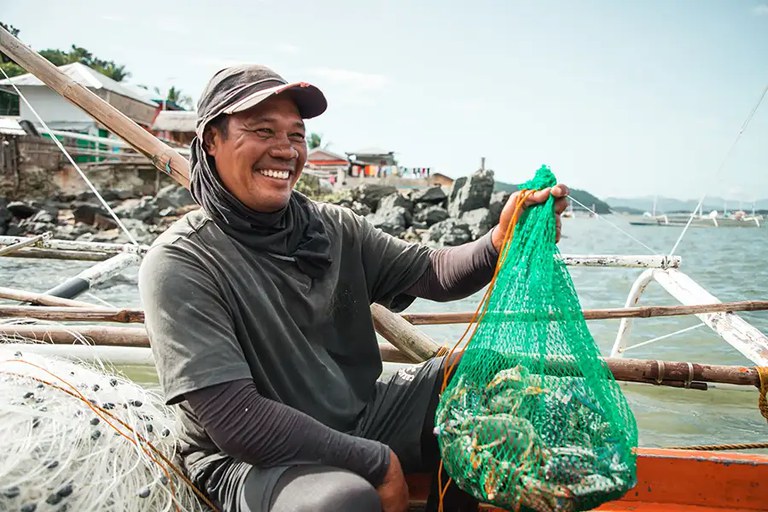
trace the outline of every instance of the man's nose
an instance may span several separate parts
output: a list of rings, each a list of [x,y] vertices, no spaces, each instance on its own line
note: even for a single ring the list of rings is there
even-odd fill
[[[298,151],[292,146],[287,134],[286,134],[276,136],[274,142],[269,151],[270,155],[275,158],[287,160],[291,160],[298,157]]]

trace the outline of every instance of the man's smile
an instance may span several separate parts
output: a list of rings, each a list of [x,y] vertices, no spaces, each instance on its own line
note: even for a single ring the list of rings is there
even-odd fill
[[[290,179],[291,171],[286,170],[266,169],[258,169],[255,171],[264,176],[275,179],[286,180]]]

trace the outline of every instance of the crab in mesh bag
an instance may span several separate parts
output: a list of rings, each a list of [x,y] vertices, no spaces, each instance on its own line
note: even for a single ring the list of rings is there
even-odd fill
[[[544,512],[586,510],[618,498],[635,485],[637,433],[636,421],[622,392],[603,359],[585,323],[575,288],[555,243],[556,227],[552,196],[542,204],[522,210],[523,192],[499,258],[496,274],[479,309],[474,330],[459,363],[441,395],[434,423],[444,467],[457,485],[480,500],[506,509]],[[557,180],[545,165],[521,189],[528,191],[554,186]]]

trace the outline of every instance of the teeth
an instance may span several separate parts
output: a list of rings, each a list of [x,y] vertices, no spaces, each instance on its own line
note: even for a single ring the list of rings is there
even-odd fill
[[[265,170],[259,170],[259,173],[268,177],[279,179],[286,180],[290,177],[290,171],[280,170],[275,170],[267,169]]]

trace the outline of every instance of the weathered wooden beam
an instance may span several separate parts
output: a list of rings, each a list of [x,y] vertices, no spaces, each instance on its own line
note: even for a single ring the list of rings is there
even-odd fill
[[[118,309],[102,307],[49,307],[27,306],[8,306],[0,305],[0,318],[31,318],[39,320],[54,321],[114,322],[121,323],[142,323],[144,319],[144,311],[135,309]],[[58,299],[68,301],[70,299]]]
[[[759,387],[759,375],[755,368],[740,366],[712,365],[696,363],[618,358],[609,358],[604,360],[616,379],[620,381],[635,382],[676,387],[689,387],[703,389],[701,383],[718,383]],[[145,328],[129,327],[114,327],[95,325],[61,326],[37,325],[8,325],[0,324],[0,336],[4,336],[7,342],[11,342],[15,339],[31,339],[54,344],[77,344],[84,341],[99,346],[144,348],[151,346]],[[546,371],[553,371],[560,375],[580,375],[579,370],[573,358],[557,357],[545,357],[541,367]],[[402,352],[387,344],[380,344],[379,348],[383,360],[389,362],[407,363],[412,362],[413,356]]]
[[[768,310],[768,301],[737,301],[737,302],[691,305],[659,306],[595,309],[583,310],[584,320],[614,319],[623,318],[642,318],[676,316],[718,312],[745,311],[757,311]],[[401,316],[414,325],[429,325],[470,323],[474,313],[466,312],[459,312],[455,313],[406,313]],[[504,313],[493,313],[498,316],[502,315],[511,320],[521,314],[514,312]]]
[[[373,321],[376,330],[381,336],[408,356],[414,362],[421,362],[435,356],[440,349],[440,345],[436,343],[428,336],[399,315],[392,312],[378,304],[372,304],[371,309]]]
[[[757,311],[768,310],[768,301],[740,301],[736,302],[695,305],[657,306],[622,308],[590,309],[584,310],[583,314],[586,320],[629,318],[643,318],[677,316],[715,312],[738,311]],[[83,307],[49,308],[15,306],[0,306],[0,317],[29,317],[43,320],[64,321],[96,321],[130,323],[140,323],[144,321],[144,314],[142,310],[125,308],[119,309],[98,307],[97,309]],[[413,325],[440,325],[469,323],[473,313],[409,313],[398,315]],[[516,314],[510,313],[507,318],[514,319]],[[427,344],[428,352],[434,348],[431,344]],[[430,339],[426,338],[431,343],[435,343]]]
[[[768,337],[763,333],[730,310],[719,312],[697,313],[698,318],[707,325],[728,343],[750,360],[756,364],[762,366],[768,365]],[[706,303],[719,304],[720,300],[715,297],[684,273],[674,269],[667,270],[653,270],[653,278],[675,298],[684,304],[699,303]]]
[[[42,234],[35,236],[23,241],[19,241],[14,244],[10,245],[0,248],[0,256],[6,256],[26,247],[32,246],[38,242],[51,237],[50,231]]]
[[[24,248],[13,253],[4,255],[6,257],[22,258],[45,259],[51,259],[73,261],[103,261],[108,259],[111,255],[106,253],[89,251],[78,251],[54,249],[36,248]]]
[[[102,309],[98,306],[87,302],[61,298],[50,295],[4,287],[0,287],[0,298],[19,301],[34,304],[38,304],[44,306],[57,306],[87,308],[89,310],[98,309]],[[31,314],[29,317],[35,318],[35,315]],[[41,307],[40,311],[45,311]]]

